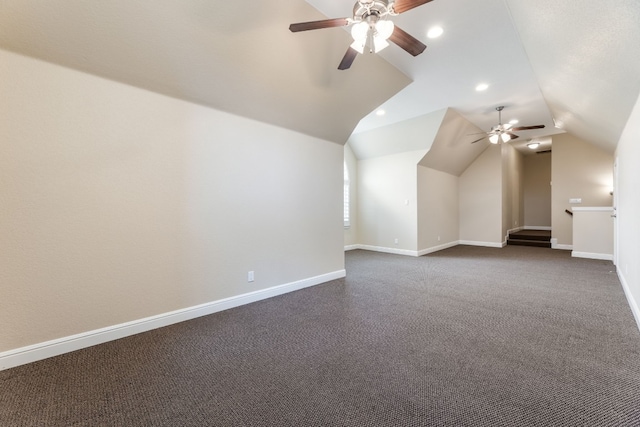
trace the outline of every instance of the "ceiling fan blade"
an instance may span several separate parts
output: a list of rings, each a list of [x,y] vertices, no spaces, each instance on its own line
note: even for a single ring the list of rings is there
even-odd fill
[[[433,0],[396,0],[393,5],[394,11],[399,14],[407,11],[432,1]]]
[[[350,47],[349,48],[345,54],[338,68],[340,70],[345,70],[350,68],[353,62],[357,56],[358,55],[358,51]]]
[[[483,137],[471,142],[471,144],[477,143],[478,142],[486,138],[487,137],[486,135],[484,136]]]
[[[289,28],[291,32],[295,32],[327,28],[345,26],[349,24],[349,20],[346,18],[338,18],[334,19],[330,19],[298,23],[291,24]]]
[[[510,137],[509,141],[519,138],[519,136],[510,132],[504,132],[510,136]]]
[[[396,25],[392,34],[389,39],[391,41],[415,57],[420,54],[425,50],[427,46],[414,37],[409,34],[397,26]]]
[[[540,129],[545,128],[545,125],[538,125],[534,126],[525,126],[512,128],[509,130],[514,131],[519,131],[536,129]]]

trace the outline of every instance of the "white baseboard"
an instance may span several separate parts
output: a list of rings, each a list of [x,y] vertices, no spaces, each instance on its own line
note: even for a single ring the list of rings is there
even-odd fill
[[[344,269],[333,272],[269,288],[211,302],[141,319],[36,344],[0,353],[0,370],[3,370],[81,349],[147,331],[244,305],[341,278],[347,276]]]
[[[521,226],[522,227],[518,227],[511,229],[507,230],[507,236],[512,233],[516,233],[516,232],[524,230],[525,228]]]
[[[572,251],[572,257],[581,258],[593,259],[602,260],[608,260],[613,261],[613,254],[609,254],[591,253],[584,252]]]
[[[632,312],[639,330],[640,330],[640,307],[638,303],[633,296],[630,288],[621,270],[617,267],[617,273]]]
[[[463,240],[459,241],[460,246],[461,245],[479,246],[484,247],[488,247],[501,248],[505,246],[507,242],[490,242],[472,241]]]
[[[552,238],[551,241],[551,245],[552,249],[565,250],[573,250],[573,246],[572,245],[558,244],[557,242],[557,238]]]
[[[417,257],[436,252],[445,249],[456,246],[460,243],[457,241],[447,243],[433,247],[424,249],[417,251],[400,249],[392,248],[358,244],[349,246],[350,249],[345,248],[345,250],[360,249],[372,251],[377,252],[393,254],[400,255]]]
[[[360,249],[360,245],[354,244],[356,245],[350,245],[344,246],[344,251],[348,251],[353,250]]]
[[[444,244],[429,248],[423,249],[418,251],[418,256],[421,256],[436,252],[453,247],[459,245],[459,241],[455,241],[447,243]]]
[[[357,245],[359,249],[392,254],[401,255],[412,256],[417,257],[418,255],[417,251],[392,248],[375,246],[365,245]]]
[[[524,226],[524,230],[539,230],[548,231],[552,231],[552,227],[550,226]]]

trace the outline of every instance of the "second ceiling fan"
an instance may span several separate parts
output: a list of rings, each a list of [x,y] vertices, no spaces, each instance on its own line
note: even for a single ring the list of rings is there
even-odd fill
[[[295,32],[352,25],[351,32],[354,41],[348,49],[337,69],[345,70],[350,68],[358,53],[364,53],[365,49],[376,53],[388,46],[390,41],[394,43],[415,57],[420,54],[426,49],[426,45],[395,25],[388,17],[397,15],[432,1],[432,0],[360,0],[355,3],[353,10],[353,18],[339,18],[290,24],[290,31]]]
[[[512,132],[516,131],[520,131],[545,128],[545,125],[524,126],[514,127],[510,124],[502,124],[501,111],[506,107],[502,106],[499,106],[495,108],[499,114],[499,121],[498,125],[493,126],[490,131],[484,133],[484,136],[476,140],[471,142],[472,144],[481,141],[487,137],[492,144],[497,144],[501,141],[505,143],[520,137]]]

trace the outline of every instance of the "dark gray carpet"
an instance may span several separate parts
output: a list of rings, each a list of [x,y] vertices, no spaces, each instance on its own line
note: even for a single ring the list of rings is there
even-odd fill
[[[570,258],[569,252],[517,246],[497,249],[460,246],[419,258],[355,251],[346,254],[348,278],[28,365],[0,372],[0,426],[533,426],[640,426],[640,336],[611,262]]]

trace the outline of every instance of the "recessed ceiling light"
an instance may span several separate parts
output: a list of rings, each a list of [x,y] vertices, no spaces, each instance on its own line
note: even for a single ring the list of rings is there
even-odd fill
[[[432,39],[440,37],[443,33],[443,28],[438,26],[437,26],[430,28],[427,34],[427,37],[431,39]]]
[[[378,116],[384,116],[386,113],[386,111],[382,109],[378,110],[376,112],[377,117]]]
[[[514,125],[520,122],[518,121],[520,120],[515,119],[512,120],[508,123]]]
[[[485,83],[481,83],[476,86],[476,91],[484,91],[488,89],[489,85]]]

